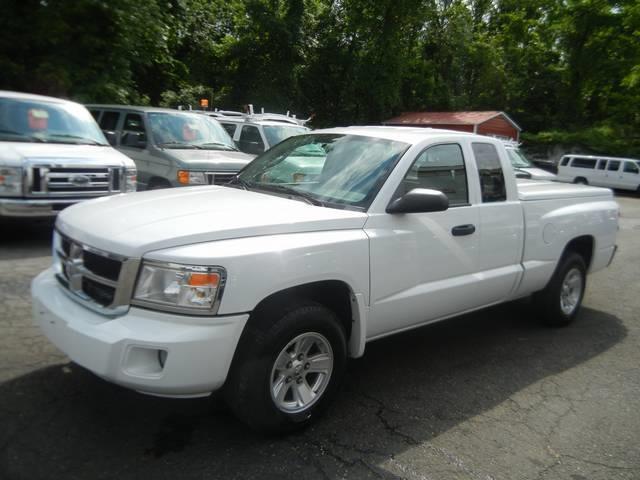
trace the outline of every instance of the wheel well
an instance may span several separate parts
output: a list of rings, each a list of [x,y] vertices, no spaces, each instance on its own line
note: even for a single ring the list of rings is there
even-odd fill
[[[581,181],[587,183],[588,183],[587,179],[585,177],[579,176],[574,178],[574,183],[579,183]]]
[[[264,312],[276,308],[282,309],[282,307],[288,303],[293,304],[292,300],[311,300],[321,304],[331,310],[337,315],[345,330],[346,338],[349,339],[352,325],[352,292],[350,287],[344,282],[336,280],[329,280],[310,283],[289,288],[275,293],[262,300],[255,308],[253,312]]]
[[[150,186],[153,185],[171,185],[170,181],[162,177],[155,176],[150,179],[148,183]]]
[[[574,252],[580,255],[584,260],[587,270],[589,269],[593,255],[594,245],[594,238],[591,236],[582,236],[573,239],[567,244],[563,252],[563,256],[570,252]]]

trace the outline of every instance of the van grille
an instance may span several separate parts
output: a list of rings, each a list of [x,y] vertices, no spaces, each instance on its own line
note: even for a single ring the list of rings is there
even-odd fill
[[[54,235],[54,262],[57,273],[56,277],[65,290],[86,306],[101,313],[109,315],[119,315],[128,309],[139,262],[139,260],[118,256],[84,245],[65,236],[56,231]]]
[[[63,166],[57,165],[33,165],[27,172],[27,195],[33,197],[86,197],[107,195],[121,192],[125,171],[120,167],[95,167]]]
[[[205,174],[207,178],[207,183],[211,185],[220,185],[228,183],[237,173],[219,172],[206,172]]]

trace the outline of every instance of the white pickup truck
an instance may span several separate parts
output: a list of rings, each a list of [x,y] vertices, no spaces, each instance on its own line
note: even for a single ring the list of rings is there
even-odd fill
[[[337,389],[347,358],[363,356],[367,342],[473,310],[535,294],[541,320],[552,325],[566,325],[576,316],[584,293],[587,273],[607,267],[614,254],[619,209],[609,189],[549,182],[516,181],[504,146],[498,140],[466,133],[395,127],[350,127],[319,131],[288,139],[255,159],[227,186],[207,186],[127,194],[85,202],[61,212],[55,227],[52,266],[32,281],[34,316],[48,338],[74,361],[112,382],[149,394],[174,397],[204,396],[221,389],[234,413],[256,429],[281,432],[304,426],[323,410]]]

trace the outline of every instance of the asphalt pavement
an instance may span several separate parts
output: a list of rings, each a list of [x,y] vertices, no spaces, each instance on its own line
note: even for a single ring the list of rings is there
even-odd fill
[[[112,385],[72,363],[41,335],[31,321],[29,280],[49,264],[51,224],[0,224],[0,480],[77,479],[339,479],[568,479],[640,479],[640,196],[619,196],[621,208],[619,251],[611,267],[590,276],[583,309],[576,323],[560,330],[540,326],[527,301],[500,306],[368,344],[364,358],[350,361],[342,391],[324,418],[303,432],[284,437],[263,437],[238,422],[218,399],[176,400],[149,397]]]

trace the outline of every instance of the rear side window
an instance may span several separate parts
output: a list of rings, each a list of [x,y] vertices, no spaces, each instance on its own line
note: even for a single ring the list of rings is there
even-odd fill
[[[638,165],[632,162],[624,162],[624,172],[627,173],[632,173],[636,174],[640,173],[640,169],[639,169]]]
[[[451,206],[468,204],[468,193],[466,172],[462,150],[458,144],[444,144],[430,147],[419,155],[405,177],[401,185],[401,195],[415,188],[423,188],[441,191],[448,197]]]
[[[607,169],[609,171],[616,171],[619,169],[620,165],[621,162],[616,160],[611,160],[608,162]]]
[[[475,156],[481,184],[482,200],[484,203],[506,201],[506,187],[502,168],[497,150],[493,144],[485,143],[473,143],[472,148]]]
[[[607,162],[605,161],[607,160],[598,160],[597,167],[595,167],[599,170],[604,170]]]
[[[119,117],[119,112],[105,111],[101,117],[99,125],[102,130],[110,131],[114,131],[116,130]]]
[[[124,122],[123,131],[130,132],[144,133],[145,131],[143,121],[141,115],[137,114],[127,114]]]
[[[234,134],[236,129],[236,124],[230,123],[224,123],[220,122],[222,126],[231,137],[233,139]]]
[[[596,160],[594,159],[585,158],[579,157],[575,157],[572,162],[571,165],[573,167],[594,169],[596,164]]]
[[[566,157],[562,158],[561,162],[561,166],[566,166],[568,163],[570,159],[569,157]]]

